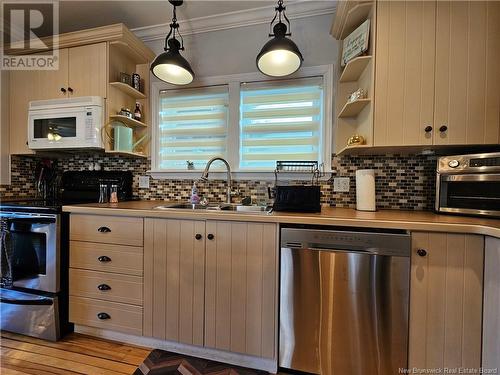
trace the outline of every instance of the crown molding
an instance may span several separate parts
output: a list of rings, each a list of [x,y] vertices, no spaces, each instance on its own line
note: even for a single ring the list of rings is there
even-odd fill
[[[268,24],[272,20],[275,5],[231,12],[179,21],[181,32],[183,36],[248,26],[263,24]],[[315,1],[300,0],[287,4],[286,14],[289,19],[295,19],[335,13],[336,8],[336,1],[332,0]],[[169,30],[169,23],[160,24],[136,28],[131,30],[134,34],[145,42],[160,40],[164,39]]]

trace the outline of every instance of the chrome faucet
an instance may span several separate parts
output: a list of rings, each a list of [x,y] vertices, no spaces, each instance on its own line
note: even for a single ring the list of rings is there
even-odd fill
[[[208,181],[209,169],[212,163],[217,160],[221,161],[225,164],[227,171],[227,178],[226,203],[231,203],[231,187],[232,185],[231,172],[229,164],[226,160],[220,157],[214,157],[208,161],[200,179],[200,180],[204,181]]]

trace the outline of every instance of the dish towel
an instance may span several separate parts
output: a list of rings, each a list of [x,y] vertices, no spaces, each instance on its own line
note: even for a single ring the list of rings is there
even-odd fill
[[[0,221],[0,234],[1,232],[0,241],[0,287],[12,287],[12,258],[11,237],[9,229],[10,222],[6,219],[2,218]]]

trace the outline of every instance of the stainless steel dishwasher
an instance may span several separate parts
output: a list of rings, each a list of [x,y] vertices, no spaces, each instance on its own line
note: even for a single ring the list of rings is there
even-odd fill
[[[354,229],[344,230],[333,228],[283,227],[281,231],[280,294],[280,345],[279,361],[280,367],[312,373],[334,375],[385,375],[398,374],[398,368],[407,368],[408,318],[411,235],[403,231]]]

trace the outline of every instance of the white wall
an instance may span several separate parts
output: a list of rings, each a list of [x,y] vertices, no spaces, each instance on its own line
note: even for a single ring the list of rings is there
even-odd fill
[[[262,24],[249,26],[186,36],[184,42],[186,49],[182,54],[190,63],[197,76],[202,77],[219,76],[229,74],[249,73],[258,71],[256,67],[255,59],[261,48],[268,40],[269,24]],[[329,33],[333,17],[332,13],[324,15],[291,20],[292,39],[298,46],[304,57],[304,66],[313,66],[337,63],[338,44]],[[147,43],[157,54],[163,51],[164,45],[164,40],[157,40]]]
[[[10,184],[10,175],[9,138],[9,74],[5,71],[1,71],[0,74],[0,184]]]

